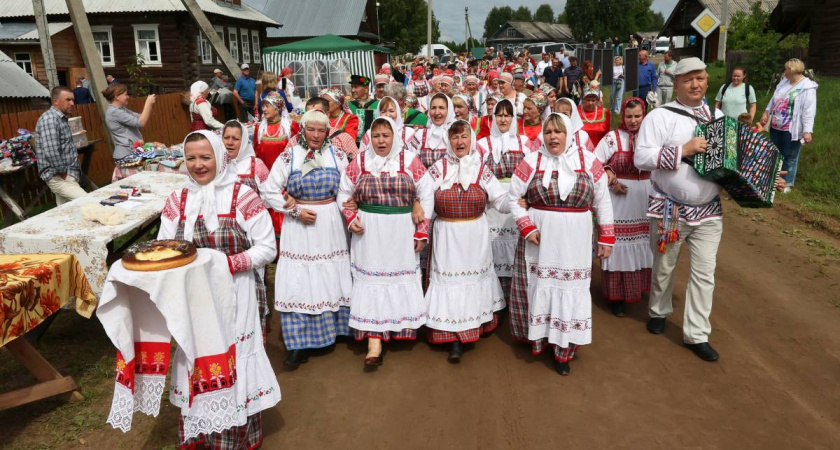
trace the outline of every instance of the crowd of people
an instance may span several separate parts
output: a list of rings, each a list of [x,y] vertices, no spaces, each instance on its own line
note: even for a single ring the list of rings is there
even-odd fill
[[[509,62],[502,54],[479,63],[462,61],[447,67],[429,66],[418,58],[413,63],[385,64],[374,78],[353,74],[349,98],[339,87],[324,89],[319,97],[309,98],[299,119],[290,115],[295,88],[286,69],[279,74],[263,73],[259,91],[244,64],[232,98],[259,121],[250,137],[242,120],[217,121],[207,100],[209,83],[195,82],[190,93],[191,132],[183,142],[188,182],[165,201],[159,238],[182,238],[227,254],[240,301],[258,309],[260,336],[266,336],[271,308],[279,314],[287,368],[309,361],[310,350],[333,345],[340,335],[366,342],[365,367],[381,367],[390,340],[416,340],[421,327],[430,343],[449,346],[448,360],[461,361],[466,345],[497,329],[506,308],[513,340],[529,345],[534,355],[550,350],[557,373],[568,376],[577,351],[592,341],[592,300],[590,292],[594,258],[600,260],[603,298],[617,318],[649,292],[647,331],[661,335],[671,314],[675,265],[684,243],[691,257],[683,323],[683,343],[705,362],[720,357],[709,343],[716,257],[723,227],[719,185],[700,177],[683,159],[707,150],[707,139],[695,136],[695,127],[727,114],[755,116],[754,91],[745,83],[746,69],[738,68],[711,106],[705,99],[709,80],[705,64],[697,58],[669,59],[657,68],[640,54],[640,88],[626,101],[619,95],[606,105],[593,64],[544,54],[538,64],[525,52]],[[811,141],[817,84],[803,77],[804,65],[793,59],[761,120],[784,155],[789,186],[793,184],[800,141]],[[60,199],[77,197],[78,159],[60,157],[69,135],[65,118],[72,108],[73,93],[64,87],[53,91],[53,107],[37,124],[40,173]],[[126,88],[117,82],[106,89],[109,125],[115,132],[115,159],[138,134],[155,104],[152,95],[140,115],[126,110]],[[209,439],[225,448],[251,448],[262,439],[258,409],[248,410],[249,422]],[[277,262],[273,298],[266,296],[266,265]],[[256,361],[240,377],[264,385]],[[620,114],[619,127],[611,129],[611,113]]]

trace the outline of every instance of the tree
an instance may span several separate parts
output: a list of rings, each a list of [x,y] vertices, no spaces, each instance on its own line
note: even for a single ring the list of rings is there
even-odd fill
[[[548,4],[541,4],[537,9],[534,14],[534,21],[539,22],[555,23],[555,15],[552,7]]]
[[[532,15],[530,9],[526,6],[522,5],[515,11],[513,13],[511,20],[520,21],[532,21]]]
[[[560,24],[568,24],[568,21],[567,21],[565,12],[561,12],[557,17],[555,23]]]
[[[417,53],[427,41],[427,3],[423,0],[380,0],[379,17],[380,32],[383,41],[395,43],[395,54]],[[439,22],[433,15],[432,34],[432,40],[435,44],[440,37]]]
[[[484,38],[489,38],[498,31],[501,26],[512,19],[513,15],[513,10],[508,6],[501,7],[493,7],[488,14],[484,26]]]
[[[652,0],[568,0],[563,14],[563,22],[568,23],[575,37],[584,42],[601,40],[618,36],[624,39],[632,33],[640,31],[650,31],[659,30],[664,24],[664,17],[660,14],[656,14],[651,10]],[[560,23],[561,18],[557,18]]]

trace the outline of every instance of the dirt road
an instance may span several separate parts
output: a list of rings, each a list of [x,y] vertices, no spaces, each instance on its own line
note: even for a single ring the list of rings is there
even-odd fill
[[[728,203],[718,264],[711,341],[722,356],[718,363],[705,363],[681,346],[681,325],[687,263],[683,256],[675,290],[675,315],[669,319],[666,334],[655,336],[645,332],[646,308],[643,303],[630,306],[628,318],[611,317],[600,297],[598,274],[594,281],[593,344],[582,348],[568,378],[555,374],[549,356],[533,357],[527,347],[511,343],[506,325],[467,351],[461,364],[447,364],[445,348],[432,348],[424,342],[390,345],[383,367],[373,373],[362,372],[363,346],[345,341],[316,355],[294,372],[282,371],[285,354],[276,332],[279,327],[276,316],[268,350],[279,377],[284,399],[276,409],[263,415],[266,449],[398,448],[483,448],[734,448],[840,448],[840,270],[821,254],[828,238],[812,231],[790,231],[803,225],[772,211],[749,210],[743,213]],[[135,427],[127,434],[104,428],[86,437],[80,448],[159,448],[173,445],[177,438],[177,410],[166,402],[157,420],[135,414]]]

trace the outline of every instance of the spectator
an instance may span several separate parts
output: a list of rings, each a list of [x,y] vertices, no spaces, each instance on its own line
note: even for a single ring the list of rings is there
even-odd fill
[[[787,184],[783,192],[789,193],[794,184],[797,171],[799,153],[802,144],[809,144],[812,140],[813,127],[817,108],[817,83],[805,77],[805,65],[800,59],[792,58],[785,65],[784,74],[785,78],[778,84],[771,100],[766,108],[761,120],[762,125],[770,124],[770,138],[779,149],[783,158],[782,171],[788,173],[783,177]]]
[[[255,96],[256,92],[256,81],[250,77],[250,68],[248,63],[240,65],[242,74],[236,82],[234,88],[234,96],[239,105],[239,120],[242,122],[248,122],[251,116],[250,112],[254,109]]]
[[[82,78],[79,78],[76,83],[76,87],[73,91],[75,105],[79,105],[93,103],[94,101],[90,91],[84,87]]]
[[[221,70],[217,68],[218,69],[214,69],[214,76],[209,84],[210,90],[217,90],[217,103],[222,106],[225,118],[225,122],[234,119],[236,116],[235,110],[233,106],[233,95],[230,84]]]
[[[733,69],[730,83],[722,85],[715,99],[715,107],[722,110],[725,115],[730,117],[737,118],[742,114],[747,113],[750,117],[750,123],[754,120],[756,111],[756,95],[753,87],[746,83],[746,69],[739,66]]]
[[[577,59],[574,55],[569,57],[570,66],[564,70],[564,93],[567,98],[573,98],[577,104],[577,102],[582,94],[582,89],[579,83],[583,77],[584,74],[582,68],[577,65]]]
[[[561,61],[563,68],[564,71],[570,67],[571,65],[570,59],[571,55],[571,53],[565,50],[563,59]]]
[[[109,75],[106,76],[106,80],[109,85],[112,84],[119,83],[115,77],[109,74]]]
[[[541,61],[537,63],[535,71],[537,77],[544,77],[544,71],[552,65],[550,55],[549,53],[542,53],[541,57]]]
[[[610,105],[610,110],[617,114],[621,114],[621,109],[623,102],[623,98],[625,90],[625,77],[623,60],[623,56],[616,56],[614,59],[613,72],[613,82],[611,90]]]
[[[676,64],[673,62],[671,50],[669,50],[664,53],[664,58],[663,62],[659,64],[657,74],[657,81],[658,89],[656,90],[658,102],[656,103],[660,106],[670,102],[673,95],[674,83],[674,72]]]
[[[122,84],[116,83],[107,87],[102,93],[106,100],[110,102],[106,115],[106,123],[112,135],[114,143],[113,159],[117,161],[130,155],[134,143],[144,139],[139,129],[144,127],[149,120],[156,98],[154,94],[147,96],[142,113],[139,114],[127,108],[129,96],[126,86]]]
[[[61,205],[86,194],[78,182],[81,176],[81,169],[77,149],[73,142],[72,135],[67,116],[74,110],[74,94],[68,87],[58,86],[53,89],[51,93],[52,107],[42,114],[36,123],[36,132],[37,164],[40,177],[55,195],[57,205]]]
[[[645,103],[646,110],[648,106],[648,101],[647,96],[649,92],[657,90],[657,82],[656,67],[648,58],[648,52],[642,49],[639,53],[638,82],[639,84],[637,93],[637,97],[641,98]]]
[[[542,81],[556,89],[562,88],[561,82],[563,78],[564,74],[561,64],[559,60],[555,58],[552,61],[550,66],[544,69],[542,76]]]

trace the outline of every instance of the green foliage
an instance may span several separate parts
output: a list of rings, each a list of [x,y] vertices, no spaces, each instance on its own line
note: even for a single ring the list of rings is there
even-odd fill
[[[488,14],[485,20],[484,29],[484,38],[489,38],[498,31],[501,26],[512,19],[513,15],[513,11],[511,7],[507,6],[500,7],[493,7]]]
[[[568,22],[566,16],[565,11],[558,14],[558,15],[555,23],[560,24],[567,24]]]
[[[417,53],[427,41],[427,24],[426,20],[428,11],[427,4],[424,0],[380,0],[379,15],[380,32],[384,41],[395,43],[395,54]],[[432,42],[437,43],[440,37],[439,22],[433,15],[432,34]]]
[[[575,37],[582,41],[599,41],[617,36],[624,39],[632,33],[639,31],[648,31],[659,30],[664,24],[664,18],[661,14],[651,12],[652,0],[568,0],[565,7],[563,21],[569,24]]]
[[[526,6],[522,5],[514,11],[511,20],[518,21],[532,21],[532,15],[530,9]]]
[[[802,48],[808,48],[810,44],[810,33],[801,33],[799,34],[792,34],[785,37],[779,44],[780,49],[789,50],[787,49]]]
[[[131,96],[141,97],[149,95],[149,88],[153,81],[150,75],[143,70],[143,66],[145,65],[145,61],[141,54],[138,54],[133,56],[131,61],[126,66],[126,71],[128,72],[130,80],[129,92]]]
[[[553,8],[548,4],[541,4],[534,13],[534,21],[540,22],[555,23],[555,16]]]
[[[731,50],[746,50],[750,52],[744,64],[749,68],[749,77],[750,83],[760,88],[766,89],[770,84],[774,73],[781,71],[783,62],[779,52],[779,43],[781,35],[774,30],[766,28],[766,24],[769,18],[769,14],[761,8],[760,3],[754,3],[748,14],[740,11],[733,15],[730,21],[727,39],[727,47]]]

